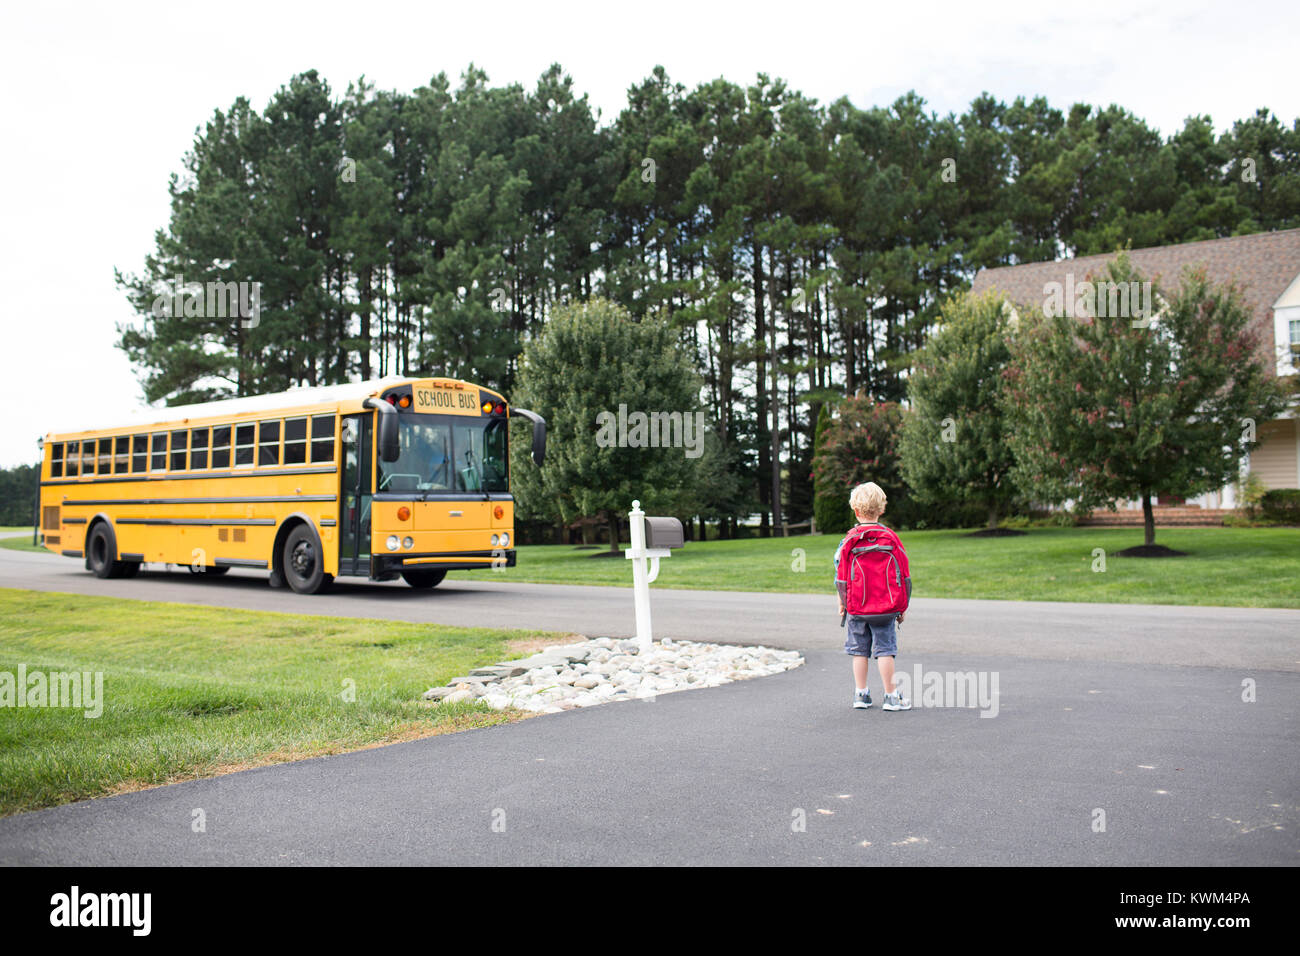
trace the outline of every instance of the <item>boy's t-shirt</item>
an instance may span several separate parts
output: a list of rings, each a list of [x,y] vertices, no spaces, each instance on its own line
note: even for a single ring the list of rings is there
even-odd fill
[[[886,539],[891,539],[894,546],[894,554],[899,564],[899,569],[909,602],[912,589],[909,564],[906,552],[896,532],[877,522],[861,522],[848,532],[841,541],[836,551],[836,582],[841,601],[847,605],[847,591],[850,562],[845,551],[849,540],[862,529],[868,527],[876,527],[885,533]]]

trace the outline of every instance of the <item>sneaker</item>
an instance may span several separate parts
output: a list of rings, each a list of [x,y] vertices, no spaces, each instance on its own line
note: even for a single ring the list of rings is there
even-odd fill
[[[869,690],[855,691],[855,695],[853,705],[854,709],[866,709],[872,707],[872,701]]]
[[[910,699],[902,696],[899,692],[887,693],[882,704],[882,711],[903,711],[910,710],[912,706]]]

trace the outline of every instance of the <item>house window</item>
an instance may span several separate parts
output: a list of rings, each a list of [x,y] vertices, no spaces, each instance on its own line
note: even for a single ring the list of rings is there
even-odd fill
[[[1293,356],[1300,355],[1300,319],[1290,319],[1289,324],[1290,350]]]

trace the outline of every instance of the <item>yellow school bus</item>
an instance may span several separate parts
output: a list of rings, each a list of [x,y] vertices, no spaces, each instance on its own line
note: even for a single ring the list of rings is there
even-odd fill
[[[327,588],[337,575],[389,581],[399,576],[416,589],[437,586],[448,570],[514,566],[516,557],[509,475],[509,418],[522,417],[532,422],[532,458],[540,466],[545,452],[546,423],[537,413],[512,407],[494,390],[456,379],[391,377],[362,383],[292,389],[286,392],[152,410],[121,426],[46,434],[43,443],[39,514],[44,547],[80,560],[100,578],[133,577],[145,561],[185,565],[195,574],[222,575],[232,567],[268,570],[271,585],[309,594]]]

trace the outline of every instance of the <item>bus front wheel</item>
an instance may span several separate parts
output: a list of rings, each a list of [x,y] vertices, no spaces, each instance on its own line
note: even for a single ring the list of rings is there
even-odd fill
[[[409,570],[400,573],[408,585],[418,589],[427,589],[437,586],[446,576],[446,570]]]
[[[282,553],[281,569],[285,579],[296,593],[313,594],[327,589],[334,578],[324,572],[323,555],[318,539],[309,526],[299,525],[290,532],[285,541]]]

